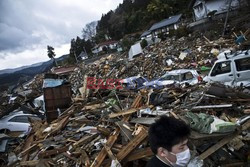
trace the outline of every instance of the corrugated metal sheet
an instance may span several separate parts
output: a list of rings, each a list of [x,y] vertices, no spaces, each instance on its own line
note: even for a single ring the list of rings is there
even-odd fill
[[[131,59],[135,56],[142,53],[142,49],[140,43],[135,43],[137,44],[132,45],[129,51],[129,59]]]

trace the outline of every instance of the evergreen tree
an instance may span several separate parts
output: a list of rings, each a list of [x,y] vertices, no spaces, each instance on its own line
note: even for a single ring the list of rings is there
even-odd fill
[[[48,56],[51,60],[52,58],[54,63],[57,67],[57,61],[56,63],[55,56],[56,56],[54,50],[55,49],[51,46],[47,45],[47,50]]]

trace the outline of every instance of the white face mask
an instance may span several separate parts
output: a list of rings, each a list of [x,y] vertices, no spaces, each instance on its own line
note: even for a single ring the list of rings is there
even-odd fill
[[[173,167],[183,167],[187,166],[188,163],[191,157],[190,150],[188,149],[184,151],[179,153],[175,154],[171,152],[170,152],[171,154],[176,156],[177,160],[176,163],[173,163],[166,158],[170,163]]]

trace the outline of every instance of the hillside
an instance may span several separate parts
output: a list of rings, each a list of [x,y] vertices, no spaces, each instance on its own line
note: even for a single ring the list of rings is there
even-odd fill
[[[21,82],[22,83],[30,80],[37,74],[39,74],[45,72],[49,70],[53,67],[53,62],[54,61],[50,60],[49,61],[37,63],[29,66],[25,66],[17,68],[11,69],[1,70],[0,73],[0,86],[8,86],[15,85]],[[57,62],[63,61],[66,57],[67,59],[68,55],[64,55],[56,59]]]
[[[188,10],[188,6],[190,2],[189,0],[178,0],[180,1],[168,0],[124,0],[123,3],[118,6],[114,11],[112,10],[102,16],[97,26],[97,31],[96,40],[101,41],[105,39],[105,35],[113,39],[117,40],[121,39],[124,35],[137,32],[143,31],[154,23],[175,14],[182,13],[185,15],[189,15]]]

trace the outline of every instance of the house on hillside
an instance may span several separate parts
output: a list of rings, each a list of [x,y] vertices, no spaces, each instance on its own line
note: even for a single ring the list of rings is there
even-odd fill
[[[78,58],[82,59],[83,60],[88,59],[88,55],[86,51],[82,51],[79,55]]]
[[[114,41],[110,40],[111,41],[107,41],[100,43],[93,48],[92,47],[92,52],[93,54],[97,54],[105,50],[105,48],[114,50],[117,49],[118,45],[118,41]]]
[[[217,16],[221,14],[225,14],[227,11],[230,3],[231,1],[231,6],[230,11],[232,11],[238,9],[244,2],[244,0],[193,0],[193,12],[194,20],[197,21],[208,18],[211,16]]]
[[[142,39],[154,36],[154,37],[158,35],[157,34],[163,33],[167,33],[167,35],[172,28],[174,30],[178,29],[179,26],[181,21],[182,14],[177,14],[179,15],[172,16],[157,23],[153,24],[151,28],[143,33],[141,36],[141,40]]]
[[[152,37],[151,31],[147,30],[144,32],[143,33],[140,37],[141,37],[141,39],[149,38],[153,38]]]

